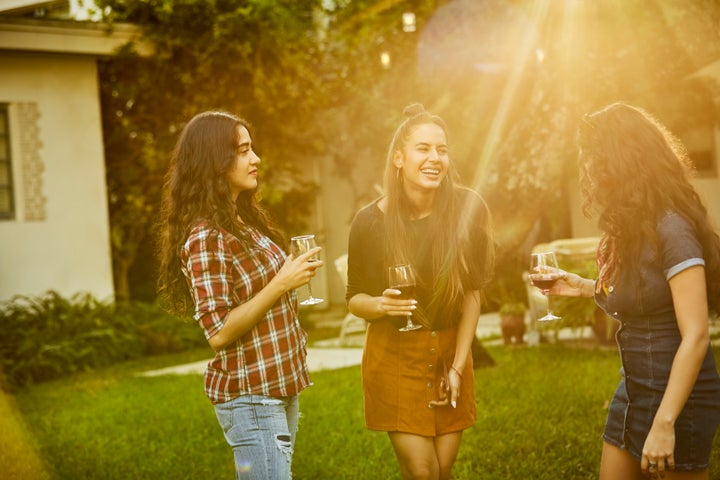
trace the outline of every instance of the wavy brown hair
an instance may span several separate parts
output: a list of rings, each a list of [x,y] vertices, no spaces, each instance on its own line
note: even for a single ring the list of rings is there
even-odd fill
[[[465,294],[463,279],[470,277],[481,280],[482,291],[490,279],[494,265],[494,247],[490,214],[485,202],[477,193],[457,184],[458,174],[454,163],[451,159],[446,177],[435,194],[434,211],[438,213],[431,216],[431,260],[434,283],[431,287],[432,295],[427,311],[430,319],[437,319],[433,327],[442,328],[456,322],[462,300]],[[387,201],[384,223],[386,235],[385,254],[385,266],[408,262],[407,252],[411,251],[409,230],[407,221],[416,213],[404,192],[402,178],[393,163],[393,157],[396,151],[402,151],[414,129],[421,125],[434,124],[442,127],[447,139],[447,126],[441,118],[428,112],[419,104],[411,104],[404,111],[405,119],[396,130],[388,151],[384,176],[384,191]],[[473,229],[482,236],[481,245],[471,245]],[[480,261],[472,261],[471,252],[480,250]],[[421,311],[417,313],[418,321],[429,326]],[[481,226],[474,223],[480,218]]]
[[[579,158],[584,214],[589,217],[594,209],[598,214],[598,224],[605,236],[603,242],[607,247],[607,258],[614,267],[603,273],[597,281],[607,282],[618,268],[627,268],[630,273],[637,274],[641,249],[648,241],[657,247],[659,243],[656,228],[661,218],[671,210],[682,216],[695,228],[704,252],[709,308],[720,313],[720,241],[709,220],[706,208],[690,181],[693,171],[692,164],[682,143],[654,117],[642,109],[622,103],[614,103],[592,114],[584,116],[578,130]]]
[[[237,237],[250,248],[251,242],[248,231],[249,226],[257,228],[277,243],[284,246],[284,237],[271,221],[263,208],[256,202],[255,191],[244,191],[233,201],[227,175],[234,163],[239,145],[237,126],[249,127],[245,120],[225,112],[211,111],[198,114],[187,123],[180,134],[172,155],[163,190],[158,243],[159,270],[158,289],[160,298],[170,310],[183,313],[191,311],[192,299],[184,276],[181,270],[180,252],[192,228],[200,222],[206,222],[214,228],[227,230]]]

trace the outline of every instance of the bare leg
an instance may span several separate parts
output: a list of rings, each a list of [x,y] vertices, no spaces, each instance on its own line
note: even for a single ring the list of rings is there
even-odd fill
[[[389,432],[389,437],[399,463],[402,478],[408,480],[437,480],[439,477],[439,465],[435,450],[434,440],[433,437],[427,437],[399,432]]]
[[[462,431],[461,431],[435,437],[435,446],[436,454],[439,466],[439,480],[449,480],[451,477],[451,471],[459,450],[462,437]]]
[[[647,477],[644,476],[640,467],[640,462],[633,457],[627,450],[621,449],[606,442],[603,443],[601,458],[599,480],[646,480]]]

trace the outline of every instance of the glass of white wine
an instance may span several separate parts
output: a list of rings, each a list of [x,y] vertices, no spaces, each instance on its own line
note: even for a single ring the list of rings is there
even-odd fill
[[[291,238],[291,252],[294,257],[301,255],[311,250],[316,247],[315,235],[311,234],[306,235],[296,236]],[[312,291],[311,282],[308,282],[309,299],[308,298],[300,302],[301,305],[315,305],[323,302],[323,299],[314,297]],[[310,261],[319,261],[318,256],[313,256],[307,260]]]
[[[408,264],[389,266],[389,288],[395,289],[401,292],[397,297],[399,299],[413,299],[415,295],[416,281],[412,266]],[[406,325],[398,330],[403,331],[410,331],[422,328],[422,325],[417,325],[412,322],[412,312],[408,312]]]

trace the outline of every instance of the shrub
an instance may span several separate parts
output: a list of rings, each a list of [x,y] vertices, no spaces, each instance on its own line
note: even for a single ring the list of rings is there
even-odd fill
[[[3,383],[9,387],[44,381],[146,355],[174,352],[206,344],[199,329],[192,321],[183,321],[175,316],[169,315],[154,304],[101,302],[85,292],[68,299],[51,290],[38,297],[17,296],[0,305],[0,320],[3,333],[0,337],[0,371],[3,375]]]

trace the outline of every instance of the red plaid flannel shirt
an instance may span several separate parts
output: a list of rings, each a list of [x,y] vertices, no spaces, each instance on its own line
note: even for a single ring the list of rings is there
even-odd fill
[[[283,295],[254,327],[235,342],[218,351],[205,372],[205,390],[212,403],[223,403],[241,395],[256,394],[278,397],[294,396],[311,384],[306,361],[306,333],[299,324],[296,293],[292,291]],[[248,300],[268,284],[284,263],[286,253],[266,236],[252,228],[250,232],[255,245],[250,250],[246,249],[237,237],[223,229],[212,228],[204,221],[193,228],[181,251],[182,270],[187,279],[195,305],[194,319],[199,323],[208,339],[221,330],[230,310]]]

